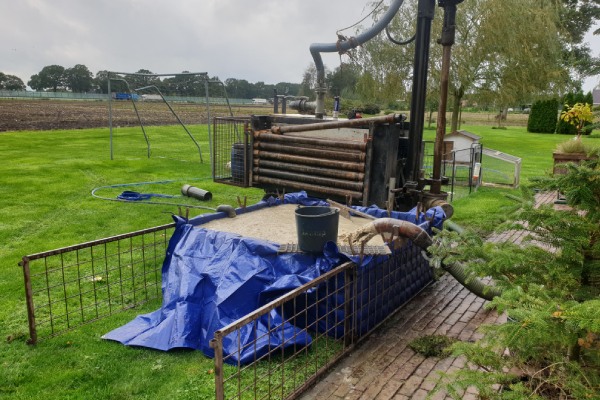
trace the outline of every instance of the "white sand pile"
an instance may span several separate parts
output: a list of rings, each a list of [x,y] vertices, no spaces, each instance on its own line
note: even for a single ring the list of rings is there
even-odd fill
[[[273,207],[267,207],[263,209],[239,215],[234,218],[225,218],[209,222],[198,227],[219,231],[239,234],[243,236],[261,239],[281,244],[292,243],[298,243],[296,230],[295,213],[296,205],[286,204]],[[338,236],[353,232],[372,220],[353,216],[350,220],[340,215],[339,219]],[[368,245],[374,245],[378,246],[383,244],[381,237],[377,236],[370,241]]]

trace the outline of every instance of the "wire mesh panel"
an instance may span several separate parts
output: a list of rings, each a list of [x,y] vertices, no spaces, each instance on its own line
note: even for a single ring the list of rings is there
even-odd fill
[[[211,344],[215,350],[216,399],[284,399],[300,392],[353,346],[352,340],[343,340],[347,330],[347,338],[352,339],[352,330],[349,326],[353,313],[351,305],[354,282],[352,278],[355,264],[347,263],[303,286],[277,299],[216,333]],[[224,354],[223,347],[233,344],[236,349],[234,353]]]
[[[249,186],[250,148],[248,130],[249,118],[218,117],[213,119],[213,135],[212,146],[213,178],[215,182],[225,183],[245,187]]]
[[[443,190],[448,193],[450,201],[465,197],[471,193],[478,187],[481,182],[482,154],[483,149],[479,143],[469,148],[450,151],[449,153],[443,154],[442,161]],[[424,141],[424,148],[423,169],[427,176],[431,176],[433,172],[434,142]]]
[[[418,248],[409,243],[391,256],[380,256],[361,268],[353,263],[346,263],[310,282],[282,296],[215,333],[211,345],[215,352],[216,399],[286,399],[295,398],[315,381],[334,363],[423,289],[432,279],[432,271]],[[225,351],[233,347],[235,351]]]
[[[24,271],[30,334],[30,342],[34,343],[40,338],[53,336],[81,325],[144,303],[161,295],[161,269],[169,239],[173,231],[174,223],[157,227],[46,252],[23,257],[21,264]]]
[[[499,151],[487,148],[483,149],[482,160],[482,179],[486,184],[511,186],[515,188],[519,186],[521,163],[521,158]]]

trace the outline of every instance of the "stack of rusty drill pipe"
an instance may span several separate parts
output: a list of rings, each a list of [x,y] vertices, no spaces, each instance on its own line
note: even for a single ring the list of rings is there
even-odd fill
[[[254,133],[253,165],[252,174],[254,183],[267,184],[328,194],[356,199],[360,199],[364,196],[365,166],[366,154],[368,146],[366,142],[353,141],[341,142],[325,139],[297,136],[287,136],[260,131]]]

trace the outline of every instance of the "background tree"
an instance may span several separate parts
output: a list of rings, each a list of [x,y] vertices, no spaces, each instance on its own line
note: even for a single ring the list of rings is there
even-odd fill
[[[456,18],[456,41],[453,49],[449,92],[451,96],[450,102],[453,113],[451,131],[458,129],[460,107],[466,95],[474,102],[483,103],[505,113],[508,107],[515,104],[530,104],[536,99],[561,95],[569,84],[577,81],[588,68],[579,68],[583,58],[579,56],[567,57],[566,46],[576,54],[585,53],[589,56],[590,49],[580,44],[586,31],[597,18],[600,0],[567,0],[552,2],[533,0],[508,0],[500,2],[493,0],[466,0],[458,6]],[[412,65],[414,54],[414,44],[399,46],[390,43],[384,35],[379,35],[375,39],[361,46],[352,62],[359,67],[362,72],[357,84],[357,91],[365,100],[378,102],[408,98],[411,88]],[[407,0],[390,26],[390,31],[395,40],[404,40],[411,37],[415,30],[416,0]],[[438,79],[442,49],[436,42],[440,34],[443,12],[437,7],[432,29],[428,90],[439,86]],[[573,74],[576,68],[582,72],[578,77]],[[375,15],[375,19],[385,10],[381,9]],[[585,20],[579,23],[580,15]],[[573,30],[578,34],[569,34]]]
[[[109,71],[105,70],[101,70],[96,73],[94,80],[93,81],[93,82],[95,89],[101,93],[106,94],[108,93],[108,75]]]
[[[403,45],[398,45],[391,42],[385,34],[380,34],[372,40],[364,44],[354,52],[351,58],[352,62],[362,73],[356,84],[356,93],[362,100],[376,103],[389,105],[399,103],[408,103],[412,84],[412,73],[414,53],[414,42]],[[389,30],[395,40],[403,41],[412,37],[416,28],[417,0],[406,0],[389,26]],[[375,21],[386,11],[388,7],[379,7],[374,13]],[[428,87],[435,86],[435,82],[428,80]],[[374,1],[373,6],[378,5]],[[431,60],[436,59],[432,55]]]
[[[585,35],[594,25],[600,17],[600,0],[562,0],[560,9],[561,33],[561,42],[563,46],[563,59],[567,68],[569,68],[574,78],[574,86],[580,89],[582,80],[586,77],[596,75],[600,73],[600,58],[593,57],[589,45],[584,42]],[[600,34],[600,29],[597,29],[594,34]]]
[[[329,88],[330,93],[334,96],[342,96],[345,98],[355,98],[356,85],[360,77],[360,70],[357,65],[349,63],[342,63],[339,67],[335,68],[333,72],[329,73],[326,78],[326,82]]]
[[[155,76],[147,76],[143,74],[150,75],[154,73],[149,70],[145,69],[140,69],[135,73],[143,75],[132,75],[127,77],[126,79],[128,82],[130,89],[133,91],[143,87],[151,86],[155,86],[159,87],[161,82],[160,78]],[[152,91],[149,88],[148,91]]]
[[[300,85],[299,94],[301,96],[307,96],[313,101],[316,97],[314,90],[316,88],[317,76],[317,72],[316,67],[313,62],[305,69],[302,81]],[[327,69],[325,72],[327,77],[328,72]]]
[[[81,64],[78,64],[73,67],[66,69],[63,76],[65,85],[74,93],[83,93],[91,91],[94,83],[93,75],[85,65]]]
[[[182,74],[178,74],[171,78],[166,78],[161,81],[161,92],[168,95],[187,96],[204,96],[205,90],[205,80],[203,76],[199,75],[187,75],[190,71],[182,71]]]
[[[456,131],[458,124],[458,116],[463,97],[467,92],[477,93],[481,91],[494,93],[493,105],[500,110],[500,121],[509,105],[517,103],[531,103],[533,95],[553,95],[564,89],[566,83],[567,73],[561,63],[561,49],[556,8],[544,5],[536,0],[508,0],[501,2],[490,0],[467,0],[459,6],[457,14],[457,37],[453,52],[451,76],[451,89],[453,108],[451,131]]]
[[[12,75],[7,75],[1,72],[0,73],[0,89],[5,90],[10,90],[17,91],[26,89],[26,87],[22,80],[16,76]]]
[[[253,88],[251,83],[243,79],[229,78],[224,82],[227,88],[227,91],[230,97],[234,98],[238,98],[249,99],[255,97],[253,92]]]
[[[28,85],[33,89],[42,91],[47,89],[51,89],[55,92],[60,88],[64,88],[64,74],[65,68],[59,65],[49,65],[51,66],[46,66],[37,74],[31,76]]]

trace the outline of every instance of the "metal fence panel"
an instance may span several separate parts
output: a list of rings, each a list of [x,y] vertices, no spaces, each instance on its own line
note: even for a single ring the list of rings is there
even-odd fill
[[[144,303],[161,295],[161,269],[169,239],[174,229],[175,223],[152,228],[41,253],[25,256],[19,264],[23,267],[30,336],[29,342],[33,344],[41,338],[51,337],[87,323]]]

